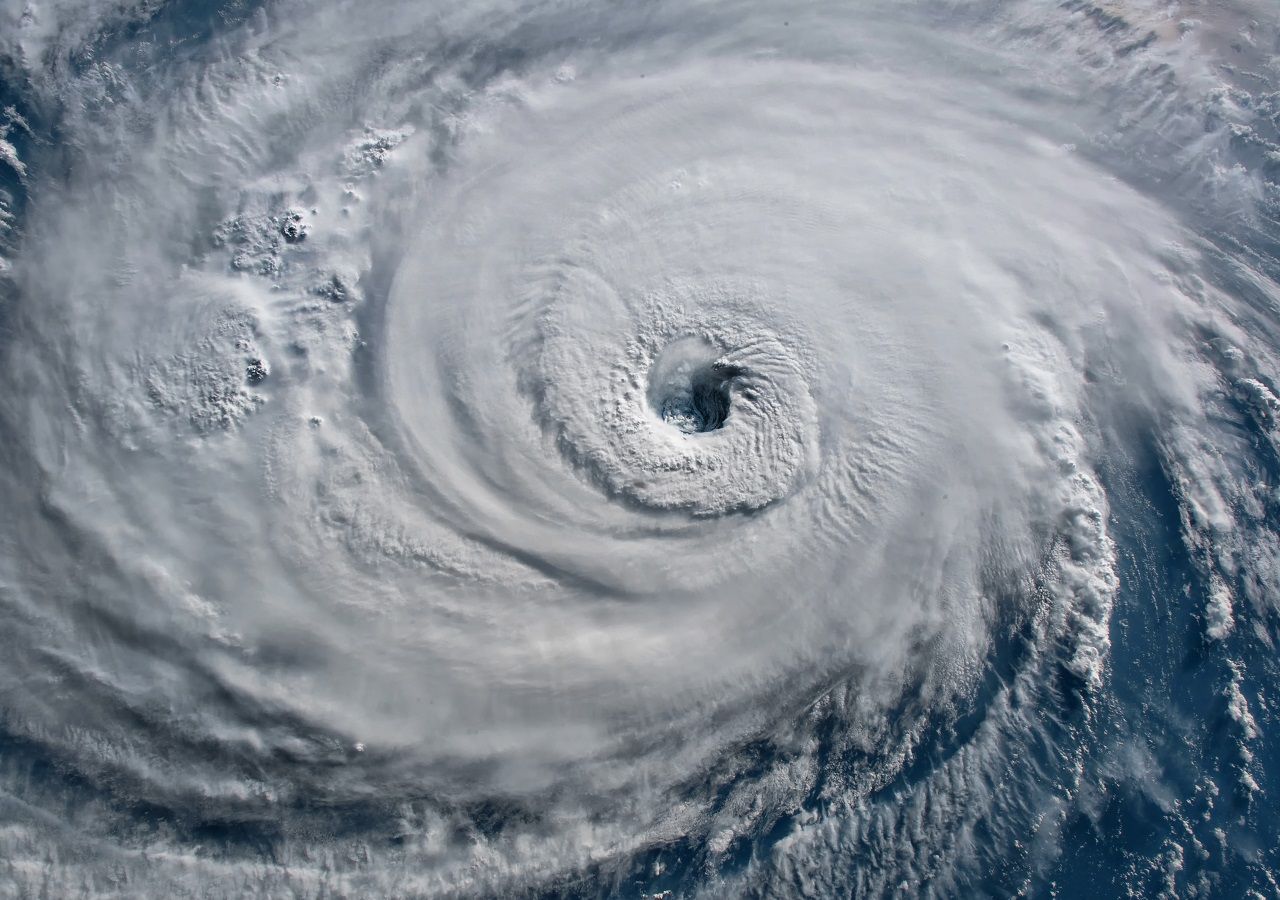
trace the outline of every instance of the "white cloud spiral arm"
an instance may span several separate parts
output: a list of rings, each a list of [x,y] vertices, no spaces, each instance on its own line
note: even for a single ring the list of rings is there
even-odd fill
[[[1264,260],[1268,164],[1222,163],[1244,125],[1226,118],[1191,141],[1186,109],[1220,96],[1187,41],[1235,22],[1150,23],[1138,9],[817,5],[788,13],[745,2],[621,11],[551,5],[450,13],[387,2],[383,17],[333,3],[302,17],[268,6],[215,27],[187,56],[77,21],[80,4],[29,15],[4,53],[58,114],[64,167],[49,145],[0,143],[30,198],[6,273],[3,499],[13,514],[0,553],[3,718],[4,852],[14,886],[90,884],[94,894],[467,895],[628,893],[634,884],[701,894],[998,893],[993,858],[1034,882],[1062,854],[1061,830],[1107,764],[1114,607],[1130,573],[1115,533],[1139,534],[1141,448],[1169,480],[1184,554],[1205,586],[1204,633],[1221,648],[1242,637],[1236,617],[1257,616],[1256,640],[1275,628],[1274,500],[1239,443],[1275,441],[1274,287]],[[1259,740],[1242,650],[1222,690],[1244,753]],[[181,13],[129,12],[139,33],[192,30]],[[1178,197],[1152,186],[1181,170]],[[1235,775],[1267,778],[1251,754]]]

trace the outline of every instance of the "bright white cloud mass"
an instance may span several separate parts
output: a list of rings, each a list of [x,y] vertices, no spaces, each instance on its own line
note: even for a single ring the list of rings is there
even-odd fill
[[[0,15],[0,896],[413,897],[1247,896],[1277,891],[1280,591],[1280,224],[1280,16],[1270,4],[1026,2],[667,3],[123,2],[3,0]]]

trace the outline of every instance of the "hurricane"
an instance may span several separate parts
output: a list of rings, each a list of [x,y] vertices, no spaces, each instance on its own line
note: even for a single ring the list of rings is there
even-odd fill
[[[1270,897],[1280,893],[1280,657],[1280,13],[1265,2],[953,0],[437,3],[432,0],[5,0],[0,9],[0,896],[24,897]]]

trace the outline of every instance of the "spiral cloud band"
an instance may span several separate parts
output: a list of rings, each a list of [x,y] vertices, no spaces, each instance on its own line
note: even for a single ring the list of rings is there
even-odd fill
[[[0,892],[7,896],[1119,896],[1264,896],[1278,888],[1280,758],[1266,745],[1280,688],[1277,515],[1277,128],[1276,13],[1247,4],[823,3],[792,8],[749,2],[436,6],[423,3],[74,3],[0,7],[3,199],[0,613]]]

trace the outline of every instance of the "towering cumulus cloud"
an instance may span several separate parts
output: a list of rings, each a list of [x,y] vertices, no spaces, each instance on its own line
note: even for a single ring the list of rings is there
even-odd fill
[[[1280,429],[1277,13],[1268,4],[954,2],[440,4],[416,2],[127,3],[81,1],[0,6],[0,509],[0,896],[205,897],[1272,896],[1280,882],[1280,756],[1271,740],[1280,712]]]

